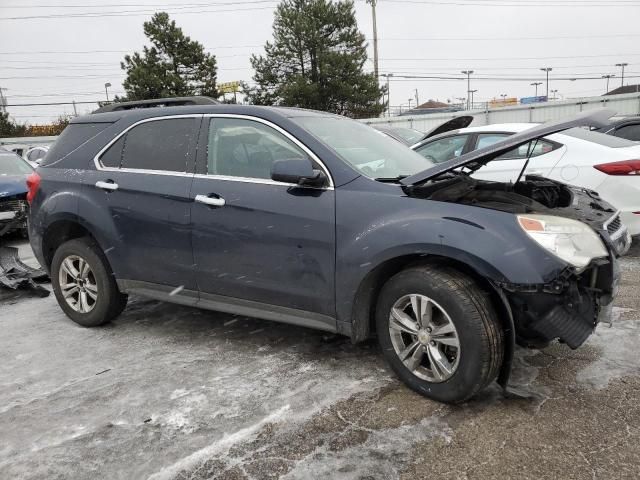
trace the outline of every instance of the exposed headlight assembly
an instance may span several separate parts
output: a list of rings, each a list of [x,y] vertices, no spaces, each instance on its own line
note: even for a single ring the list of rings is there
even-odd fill
[[[591,227],[577,220],[547,215],[517,215],[518,223],[528,236],[534,240],[541,246],[551,253],[582,271],[594,258],[607,257],[608,252],[599,236]]]

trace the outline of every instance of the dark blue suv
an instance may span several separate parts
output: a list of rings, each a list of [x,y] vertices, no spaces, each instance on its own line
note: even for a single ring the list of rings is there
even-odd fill
[[[629,246],[626,232],[614,209],[592,192],[539,177],[525,176],[513,185],[474,180],[472,170],[509,150],[578,124],[597,124],[612,112],[603,112],[536,128],[438,166],[369,126],[346,118],[301,109],[226,105],[194,105],[190,106],[107,111],[73,119],[29,180],[30,240],[38,260],[50,271],[55,294],[64,313],[82,326],[97,326],[114,318],[124,310],[129,294],[347,334],[355,343],[376,335],[391,368],[412,388],[429,397],[446,402],[464,401],[496,379],[506,388],[515,343],[538,347],[558,338],[573,348],[582,344],[603,317],[608,317],[618,275],[616,257]]]

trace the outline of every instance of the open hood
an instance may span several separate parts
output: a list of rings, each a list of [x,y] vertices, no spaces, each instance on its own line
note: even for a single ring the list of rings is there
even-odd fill
[[[446,162],[441,163],[423,171],[402,179],[400,183],[404,185],[414,185],[419,184],[459,167],[472,164],[483,165],[505,153],[528,143],[533,140],[576,127],[586,126],[595,127],[601,127],[607,124],[610,117],[614,116],[616,112],[609,109],[600,109],[581,113],[566,119],[543,124],[510,136],[506,139],[484,148],[473,151]]]
[[[441,124],[426,133],[420,141],[421,142],[436,135],[450,131],[465,128],[471,124],[474,118],[473,116],[468,115],[456,117]]]

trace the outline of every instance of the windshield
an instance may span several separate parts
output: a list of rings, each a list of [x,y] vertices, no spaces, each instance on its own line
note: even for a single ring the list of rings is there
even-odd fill
[[[432,162],[424,158],[404,145],[369,126],[347,118],[313,116],[315,117],[297,117],[292,119],[335,151],[337,155],[364,175],[371,178],[393,178],[412,175],[434,166]]]
[[[390,131],[406,141],[407,143],[412,144],[416,143],[424,137],[424,133],[418,131],[410,128],[391,128]]]
[[[0,152],[0,176],[17,175],[29,175],[34,169],[18,156],[12,153],[8,153]]]

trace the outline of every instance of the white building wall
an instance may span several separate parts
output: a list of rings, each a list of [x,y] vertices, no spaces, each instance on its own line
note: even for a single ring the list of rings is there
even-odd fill
[[[522,105],[482,110],[477,110],[419,115],[364,119],[360,121],[369,124],[380,124],[399,127],[408,127],[425,132],[452,118],[464,115],[474,115],[473,126],[501,123],[526,123],[531,122],[540,123],[573,115],[586,110],[604,108],[608,108],[616,111],[618,115],[640,115],[640,93],[627,94],[598,97],[586,97],[528,105]]]

